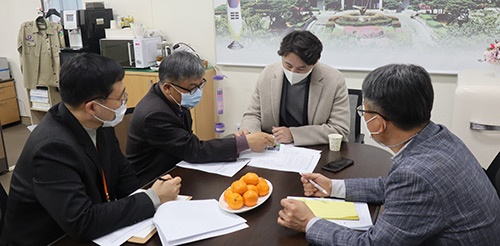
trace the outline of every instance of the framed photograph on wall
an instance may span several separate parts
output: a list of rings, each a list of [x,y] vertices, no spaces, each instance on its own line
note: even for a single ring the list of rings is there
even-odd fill
[[[500,38],[500,0],[320,0],[214,0],[217,63],[223,65],[264,66],[279,60],[277,53],[281,39],[288,33],[294,30],[308,30],[320,38],[324,46],[321,61],[339,69],[368,71],[380,66],[391,63],[411,63],[421,65],[432,73],[455,74],[462,69],[474,69],[489,68],[488,62],[480,62],[484,59],[483,54],[490,45]]]

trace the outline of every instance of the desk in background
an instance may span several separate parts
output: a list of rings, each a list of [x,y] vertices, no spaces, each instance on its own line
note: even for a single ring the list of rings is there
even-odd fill
[[[270,181],[273,185],[273,193],[267,201],[255,209],[239,214],[246,219],[249,228],[225,235],[195,242],[188,245],[236,245],[240,244],[251,245],[308,245],[305,239],[305,234],[281,226],[277,224],[278,211],[283,208],[280,204],[281,199],[289,196],[303,196],[303,187],[298,173],[284,172],[246,166],[233,177],[226,177],[183,168],[175,168],[169,173],[173,176],[179,176],[183,179],[182,183],[181,194],[190,195],[195,199],[218,199],[222,192],[235,180],[247,172],[254,172]],[[387,176],[392,164],[390,153],[374,146],[356,143],[343,143],[340,153],[329,151],[328,145],[312,146],[312,149],[322,150],[320,160],[315,171],[323,174],[328,177],[340,179],[346,178]],[[354,160],[354,164],[338,173],[334,173],[322,170],[322,166],[340,156]],[[95,245],[92,243],[82,244],[65,237],[53,245]],[[162,245],[157,234],[144,245]],[[370,211],[374,221],[378,215],[378,206],[370,205]],[[126,243],[125,245],[138,245],[136,244]]]

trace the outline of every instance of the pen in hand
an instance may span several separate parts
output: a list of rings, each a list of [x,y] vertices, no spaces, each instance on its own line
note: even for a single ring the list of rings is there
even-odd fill
[[[309,184],[310,183],[316,188],[322,192],[323,193],[327,195],[328,195],[327,191],[322,187],[319,185],[314,181],[310,179],[305,178],[308,180]],[[302,173],[299,174],[303,177]]]

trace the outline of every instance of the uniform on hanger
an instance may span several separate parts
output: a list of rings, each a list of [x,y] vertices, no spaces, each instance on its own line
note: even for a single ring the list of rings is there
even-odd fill
[[[24,22],[20,28],[18,38],[18,51],[20,55],[21,64],[21,68],[24,78],[24,84],[27,89],[34,89],[38,85],[53,86],[58,87],[59,83],[60,58],[59,57],[60,48],[65,47],[63,28],[59,23],[48,21],[42,18],[41,21],[45,22],[45,29],[42,28],[43,25],[37,25],[37,20]]]

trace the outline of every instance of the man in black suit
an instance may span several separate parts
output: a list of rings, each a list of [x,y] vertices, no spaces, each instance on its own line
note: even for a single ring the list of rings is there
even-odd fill
[[[192,131],[192,119],[189,109],[197,105],[202,98],[202,89],[206,81],[203,77],[205,70],[201,60],[190,52],[180,51],[168,56],[160,63],[159,74],[160,81],[152,86],[150,90],[135,108],[128,130],[128,135],[126,151],[129,160],[142,183],[169,170],[182,160],[193,163],[199,163],[229,161],[235,161],[239,153],[244,150],[263,151],[266,146],[274,146],[274,137],[269,134],[260,132],[239,136],[234,138],[214,139],[202,142]]]
[[[178,177],[162,176],[169,181],[157,181],[145,192],[128,196],[140,186],[135,173],[121,152],[112,126],[120,122],[126,109],[127,96],[122,80],[125,73],[118,63],[108,58],[93,54],[83,54],[75,57],[65,63],[60,71],[60,91],[62,102],[52,107],[29,137],[17,163],[12,178],[5,219],[0,244],[19,245],[46,245],[66,234],[77,241],[89,241],[121,228],[153,216],[157,207],[162,203],[176,199],[179,192],[181,179]]]

